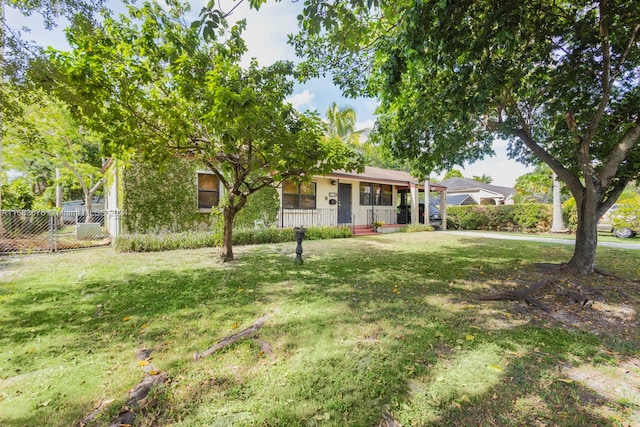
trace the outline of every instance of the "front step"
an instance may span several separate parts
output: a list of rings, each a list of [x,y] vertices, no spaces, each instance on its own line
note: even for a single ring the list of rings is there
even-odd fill
[[[375,235],[379,234],[372,229],[374,228],[370,225],[358,225],[353,227],[353,230],[354,236],[360,236]]]

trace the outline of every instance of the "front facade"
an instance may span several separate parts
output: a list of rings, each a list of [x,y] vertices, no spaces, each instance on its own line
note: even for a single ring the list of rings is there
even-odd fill
[[[399,214],[398,206],[407,206],[411,211],[411,222],[415,223],[419,222],[418,207],[421,199],[420,192],[424,193],[425,185],[405,172],[371,167],[366,167],[363,173],[337,171],[326,176],[316,176],[309,182],[299,183],[285,182],[278,189],[281,202],[281,209],[278,216],[277,226],[282,227],[319,226],[332,226],[347,225],[352,226],[371,225],[378,221],[387,224],[397,224],[403,221]],[[445,205],[446,190],[444,186],[429,184],[429,192],[440,192],[441,206]],[[442,212],[443,219],[446,214]]]
[[[274,224],[272,215],[269,223],[281,228],[321,226],[369,226],[382,223],[386,225],[425,222],[419,220],[419,204],[424,201],[425,183],[429,192],[440,192],[440,209],[443,220],[442,228],[446,228],[446,187],[418,181],[405,172],[366,167],[363,173],[337,171],[326,176],[317,176],[306,182],[283,182],[277,189],[278,202],[274,199],[270,216],[278,209]],[[224,195],[224,191],[217,177],[210,171],[200,168],[191,161],[180,160],[165,168],[139,162],[123,167],[112,166],[105,189],[107,209],[119,212],[107,226],[113,237],[122,231],[130,233],[154,233],[209,229],[213,225],[211,213],[219,204]]]

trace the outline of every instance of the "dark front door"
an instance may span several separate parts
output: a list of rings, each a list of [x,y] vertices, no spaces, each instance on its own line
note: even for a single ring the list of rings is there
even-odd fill
[[[351,194],[352,188],[351,184],[338,183],[338,224],[347,224],[351,223]]]

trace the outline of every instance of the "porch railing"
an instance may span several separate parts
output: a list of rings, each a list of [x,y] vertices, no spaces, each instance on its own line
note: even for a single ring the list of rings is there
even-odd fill
[[[326,226],[338,226],[338,213],[336,209],[281,209],[278,214],[277,223],[279,227],[288,228],[293,227]]]

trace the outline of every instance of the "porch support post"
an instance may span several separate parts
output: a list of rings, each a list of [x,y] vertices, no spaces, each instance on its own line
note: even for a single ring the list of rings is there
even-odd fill
[[[440,192],[440,212],[442,220],[441,230],[446,230],[447,228],[447,211],[446,194],[447,194],[446,190]]]
[[[418,191],[419,191],[417,183],[410,183],[411,203],[411,224],[419,224],[419,202]]]
[[[425,190],[425,194],[424,198],[425,202],[424,213],[425,217],[424,218],[424,224],[429,226],[430,222],[430,218],[429,220],[430,214],[430,183],[428,177],[425,181],[425,185],[424,186]]]

